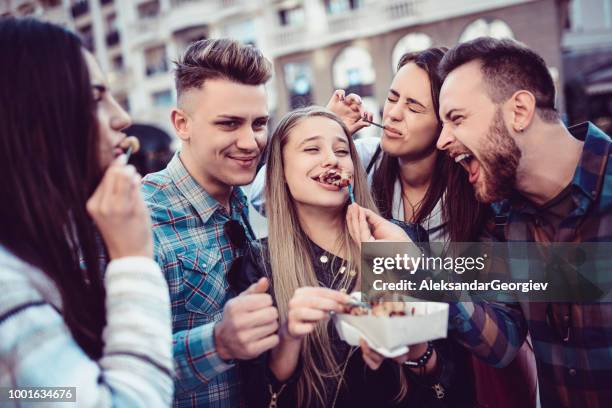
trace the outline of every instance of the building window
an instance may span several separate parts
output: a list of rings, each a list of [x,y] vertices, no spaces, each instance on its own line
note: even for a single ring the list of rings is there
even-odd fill
[[[313,77],[311,68],[309,64],[305,62],[298,62],[294,63],[288,63],[283,66],[285,84],[289,94],[289,102],[291,110],[300,107],[309,106],[312,102],[313,97],[312,92],[312,87]]]
[[[256,31],[255,22],[251,19],[246,19],[241,21],[230,24],[225,25],[223,29],[224,36],[238,41],[244,44],[248,44],[255,45],[256,41]]]
[[[77,29],[84,47],[88,49],[89,51],[94,52],[94,43],[93,30],[91,25],[87,25]]]
[[[107,31],[106,40],[106,44],[110,47],[115,45],[119,43],[120,37],[119,32],[117,28],[117,20],[116,16],[113,12],[106,17],[106,33]]]
[[[73,17],[73,18],[77,18],[89,12],[89,5],[87,0],[78,0],[73,2],[73,4],[71,8],[71,13]]]
[[[160,5],[159,0],[154,0],[145,2],[138,5],[138,15],[140,19],[144,19],[158,17],[160,10]]]
[[[278,11],[279,22],[281,26],[300,26],[304,24],[305,18],[305,14],[304,9],[301,5],[296,7],[280,9]]]
[[[357,9],[363,6],[363,0],[325,0],[327,13],[332,15],[345,13],[346,11]]]
[[[105,20],[106,24],[106,30],[107,32],[111,32],[117,30],[117,18],[115,13],[114,12],[112,13],[107,15]]]
[[[62,0],[44,0],[40,2],[46,10],[47,9],[55,7],[60,6],[62,2]]]
[[[363,97],[372,96],[374,92],[373,85],[376,79],[376,76],[372,59],[368,51],[361,47],[351,46],[341,51],[334,61],[333,66],[333,77],[334,87],[338,89],[344,89],[346,94],[355,93]]]
[[[400,39],[395,46],[392,53],[392,68],[394,73],[402,56],[407,53],[412,52],[416,52],[424,50],[432,46],[432,41],[430,37],[423,33],[410,33]]]
[[[161,91],[155,92],[152,95],[152,102],[155,107],[167,107],[172,106],[173,102],[173,96],[171,90],[165,90]]]
[[[161,73],[164,73],[168,71],[168,65],[166,55],[166,50],[164,45],[146,49],[145,52],[145,57],[146,75],[150,76]]]
[[[127,96],[128,95],[122,94],[118,95],[116,95],[115,98],[118,104],[127,112],[129,112],[130,111],[129,100]]]
[[[506,38],[514,39],[514,34],[508,25],[504,21],[497,19],[485,18],[481,18],[474,21],[467,26],[461,35],[459,41],[461,43],[469,41],[481,37],[487,36],[499,39]]]
[[[120,55],[116,56],[112,59],[112,69],[115,71],[122,71],[124,67],[123,57]]]
[[[173,34],[177,44],[177,50],[179,54],[184,53],[188,46],[194,42],[207,38],[208,30],[207,25],[200,25],[202,26],[191,27],[177,31]],[[225,35],[226,37],[229,35]]]
[[[35,5],[30,2],[28,2],[21,4],[17,9],[17,13],[21,16],[28,16],[32,14],[36,11]]]

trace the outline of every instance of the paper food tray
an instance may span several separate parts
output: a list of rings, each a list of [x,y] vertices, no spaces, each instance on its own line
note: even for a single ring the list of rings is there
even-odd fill
[[[347,314],[334,314],[333,318],[336,329],[342,339],[352,346],[359,346],[359,338],[364,338],[370,346],[387,357],[392,357],[406,353],[408,350],[407,346],[441,338],[446,338],[448,321],[448,304],[435,302],[407,302],[405,308],[408,316],[379,317],[370,315],[358,316]],[[412,307],[415,311],[415,315],[411,315]]]

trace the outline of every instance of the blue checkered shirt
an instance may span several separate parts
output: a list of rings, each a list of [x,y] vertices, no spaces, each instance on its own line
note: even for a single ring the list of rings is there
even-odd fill
[[[187,171],[177,153],[165,169],[159,172],[147,175],[143,180],[142,192],[152,215],[155,252],[155,257],[165,275],[170,291],[173,325],[173,351],[177,376],[175,383],[176,392],[174,402],[174,407],[233,407],[241,405],[238,373],[235,365],[220,358],[215,348],[213,330],[215,323],[221,319],[223,307],[231,295],[228,289],[227,274],[234,258],[242,254],[233,248],[223,230],[224,223],[231,219],[237,220],[245,227],[244,219],[248,219],[248,208],[246,196],[239,187],[234,189],[230,199],[231,216],[221,204],[204,190]]]

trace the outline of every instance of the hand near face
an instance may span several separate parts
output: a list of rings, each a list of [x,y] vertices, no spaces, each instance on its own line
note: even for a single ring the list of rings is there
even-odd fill
[[[357,95],[352,93],[346,96],[344,90],[336,90],[332,96],[326,107],[331,111],[340,117],[347,127],[352,135],[361,129],[370,126],[370,124],[362,120],[364,118],[370,121],[373,121],[373,114],[369,112],[365,111],[361,98]]]
[[[277,309],[273,305],[272,297],[267,293],[269,282],[267,278],[262,278],[238,296],[230,300],[225,304],[222,320],[217,323],[214,329],[215,343],[218,355],[224,360],[237,359],[251,359],[276,346],[280,337],[276,334],[279,326]]]
[[[101,233],[108,250],[111,259],[115,259],[128,256],[153,256],[152,230],[149,212],[140,193],[140,177],[133,166],[125,164],[125,156],[123,155],[113,161],[105,173],[100,183],[86,205],[87,211],[93,219]]]
[[[385,219],[379,215],[368,209],[361,207],[356,204],[351,204],[347,210],[346,219],[350,235],[356,243],[380,241],[405,242],[412,242],[406,233],[398,226]]]

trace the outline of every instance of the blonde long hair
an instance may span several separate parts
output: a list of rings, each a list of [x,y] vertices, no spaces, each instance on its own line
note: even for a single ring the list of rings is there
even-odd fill
[[[354,164],[353,186],[355,199],[360,206],[376,211],[376,207],[369,191],[365,171],[360,161],[348,129],[336,115],[326,109],[318,107],[308,107],[295,110],[283,117],[271,138],[269,155],[267,163],[265,198],[269,232],[269,251],[273,288],[280,316],[281,324],[286,322],[289,301],[297,288],[307,286],[320,286],[311,259],[309,240],[299,221],[295,205],[285,180],[283,150],[291,132],[299,123],[308,118],[317,117],[328,118],[341,126],[348,140],[350,156]],[[324,407],[328,398],[325,386],[325,378],[332,378],[341,382],[341,364],[335,360],[331,350],[331,343],[326,325],[320,323],[314,332],[305,337],[301,347],[303,370],[297,382],[298,395],[296,399],[306,406],[310,406],[312,393]],[[346,288],[360,280],[360,248],[350,236],[345,222],[344,229],[337,243],[340,253],[346,254],[347,269],[355,270],[357,274],[354,278],[348,273],[343,274],[341,285]],[[315,364],[316,357],[321,359],[321,367]]]

